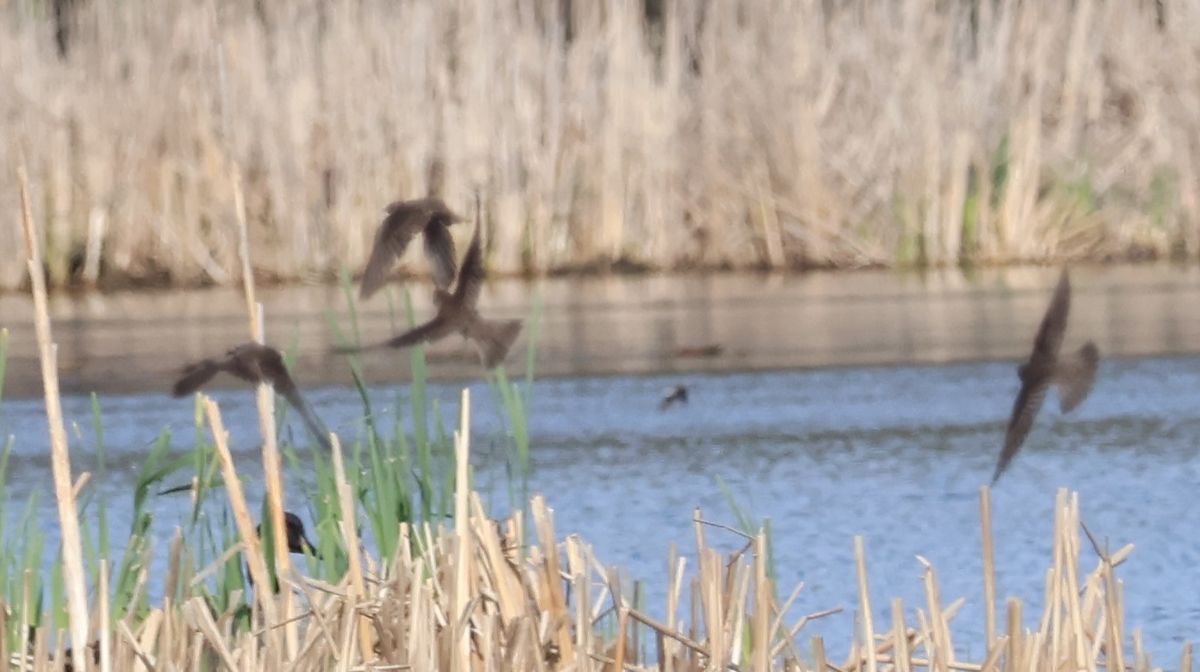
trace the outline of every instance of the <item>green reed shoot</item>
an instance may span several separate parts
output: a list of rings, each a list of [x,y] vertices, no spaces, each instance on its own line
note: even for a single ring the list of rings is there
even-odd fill
[[[539,331],[541,304],[540,296],[535,296],[527,323],[527,344],[524,389],[510,381],[503,367],[498,367],[487,378],[502,411],[502,420],[510,440],[506,446],[508,481],[508,497],[511,506],[521,506],[529,500],[528,482],[530,471],[529,453],[530,445],[528,422],[528,410],[532,401],[537,339]]]

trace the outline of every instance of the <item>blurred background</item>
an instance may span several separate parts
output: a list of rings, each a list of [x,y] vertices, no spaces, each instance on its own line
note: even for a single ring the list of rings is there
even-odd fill
[[[1200,6],[1188,1],[1017,3],[965,0],[900,0],[892,2],[658,0],[595,2],[564,0],[463,1],[101,2],[90,0],[4,0],[2,12],[0,158],[9,166],[25,156],[44,228],[49,276],[54,284],[227,285],[238,277],[231,171],[240,169],[259,277],[289,281],[333,278],[340,267],[361,268],[384,204],[425,194],[432,161],[442,159],[449,205],[469,214],[472,192],[482,189],[492,270],[505,274],[592,270],[909,266],[1075,259],[1194,259],[1200,253],[1198,164]],[[0,287],[17,288],[24,276],[16,229],[2,228]],[[5,212],[16,212],[15,184],[4,179],[0,193]]]

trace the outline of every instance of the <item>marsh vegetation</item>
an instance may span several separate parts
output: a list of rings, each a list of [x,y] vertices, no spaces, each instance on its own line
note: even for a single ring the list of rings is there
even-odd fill
[[[341,267],[361,268],[386,203],[427,193],[431,166],[443,160],[447,202],[465,212],[476,186],[483,192],[493,271],[539,273],[576,269],[772,268],[936,265],[1057,259],[1194,258],[1200,253],[1196,72],[1200,11],[1189,2],[994,3],[915,0],[883,3],[779,2],[365,2],[58,2],[71,12],[71,48],[59,57],[50,5],[24,0],[0,6],[0,81],[5,82],[0,160],[7,167],[26,156],[45,234],[50,283],[232,284],[239,277],[231,171],[241,172],[260,279],[332,279]],[[15,229],[0,226],[0,287],[17,288],[25,277]],[[11,181],[0,181],[0,209],[12,213],[17,196]]]

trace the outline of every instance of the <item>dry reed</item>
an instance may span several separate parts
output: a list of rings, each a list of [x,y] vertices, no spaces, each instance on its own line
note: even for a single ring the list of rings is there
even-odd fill
[[[245,168],[246,210],[259,276],[286,279],[331,277],[342,264],[360,268],[385,202],[425,194],[430,164],[444,159],[447,198],[463,210],[475,184],[484,185],[494,271],[542,271],[623,263],[656,267],[903,264],[1200,254],[1200,116],[1200,7],[1191,2],[866,2],[550,2],[325,2],[79,2],[69,57],[59,60],[40,1],[0,5],[0,80],[5,83],[0,163],[12,164],[21,148],[28,153],[34,190],[44,208],[49,281],[235,282],[240,272],[228,165]],[[0,227],[0,287],[15,287],[25,278],[13,232]],[[0,182],[0,211],[17,197],[11,185]]]
[[[33,222],[25,169],[22,165],[18,171],[18,186],[20,194],[22,229],[24,233],[27,267],[30,276],[35,310],[35,323],[43,383],[46,414],[50,444],[52,474],[62,540],[63,579],[66,589],[71,637],[74,643],[73,660],[76,669],[83,669],[85,656],[83,644],[88,640],[88,611],[76,493],[86,478],[81,478],[78,485],[73,484],[68,443],[58,386],[57,346],[53,341],[47,303],[46,289],[41,271],[43,261],[38,233]],[[105,635],[109,632],[104,623]]]

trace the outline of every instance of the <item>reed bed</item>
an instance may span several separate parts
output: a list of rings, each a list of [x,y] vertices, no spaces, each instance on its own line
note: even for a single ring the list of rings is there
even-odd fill
[[[0,165],[27,154],[35,199],[44,205],[45,263],[51,283],[234,283],[240,275],[230,165],[242,166],[246,209],[258,276],[281,280],[333,278],[342,266],[361,267],[384,203],[439,188],[459,210],[482,185],[494,272],[537,273],[574,269],[897,265],[1200,256],[1200,126],[1200,7],[1184,0],[1047,3],[917,0],[880,3],[785,0],[749,2],[519,0],[506,3],[456,1],[147,2],[13,0],[0,5],[0,106]],[[26,278],[15,228],[0,226],[0,288],[17,287]],[[72,28],[65,56],[57,53],[52,6],[67,8]],[[0,181],[0,210],[13,212],[17,194],[9,181]]]

